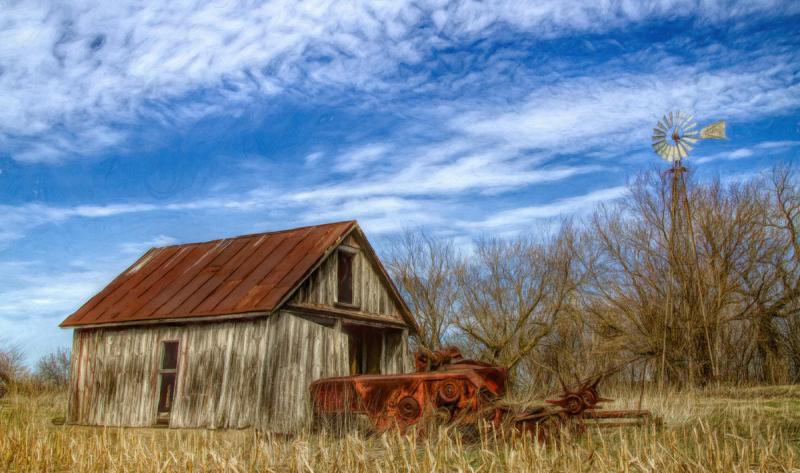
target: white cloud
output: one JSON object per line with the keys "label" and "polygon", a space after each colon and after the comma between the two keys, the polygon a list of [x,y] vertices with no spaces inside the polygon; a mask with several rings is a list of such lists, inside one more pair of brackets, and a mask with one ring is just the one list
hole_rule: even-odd
{"label": "white cloud", "polygon": [[146,241],[138,242],[128,242],[124,243],[119,246],[120,251],[125,254],[140,255],[144,253],[147,250],[154,247],[162,247],[171,245],[177,243],[176,239],[170,236],[164,235],[158,235],[153,238]]}
{"label": "white cloud", "polygon": [[765,156],[769,156],[784,152],[796,147],[800,146],[800,141],[784,140],[770,141],[762,142],[750,147],[739,148],[732,151],[712,154],[711,155],[701,156],[696,159],[691,160],[698,164],[724,160],[737,160],[747,158]]}
{"label": "white cloud", "polygon": [[324,157],[324,153],[320,152],[312,152],[305,156],[304,161],[305,165],[309,167],[312,166],[318,162]]}
{"label": "white cloud", "polygon": [[384,157],[389,149],[387,145],[383,144],[369,144],[350,151],[343,154],[338,157],[336,167],[339,171],[348,172],[363,170],[365,166],[370,164]]}
{"label": "white cloud", "polygon": [[442,203],[428,200],[410,199],[395,197],[371,197],[369,198],[357,198],[316,204],[302,213],[302,220],[306,223],[318,223],[328,221],[335,221],[356,219],[369,234],[376,234],[395,233],[408,226],[439,224],[443,223],[443,216],[432,209],[441,210]]}
{"label": "white cloud", "polygon": [[0,331],[9,343],[20,346],[28,356],[30,362],[60,346],[71,347],[71,331],[62,330],[57,327],[60,322],[109,282],[114,274],[107,269],[120,263],[110,264],[105,260],[96,264],[95,269],[73,267],[55,271],[44,263],[35,261],[8,261],[0,262]]}
{"label": "white cloud", "polygon": [[590,192],[586,194],[557,200],[546,204],[516,208],[500,212],[480,222],[463,224],[470,228],[476,228],[497,230],[506,228],[518,229],[527,225],[532,221],[580,213],[590,212],[599,203],[617,199],[623,196],[628,192],[628,188],[624,186],[616,186]]}
{"label": "white cloud", "polygon": [[390,2],[279,1],[250,5],[224,1],[122,2],[79,1],[64,3],[27,1],[5,4],[0,22],[0,147],[17,159],[27,161],[53,161],[76,155],[92,154],[110,146],[125,147],[128,124],[144,121],[176,125],[214,114],[235,114],[255,98],[269,96],[290,89],[321,95],[347,88],[373,93],[422,87],[426,72],[417,77],[404,66],[420,64],[434,48],[471,40],[500,24],[539,37],[554,37],[578,31],[599,32],[647,19],[697,16],[707,22],[756,15],[793,14],[799,7],[781,2],[709,2],[700,4],[679,0],[663,0],[641,4],[624,1],[601,2],[521,1],[454,2],[401,0]]}
{"label": "white cloud", "polygon": [[18,206],[0,205],[0,248],[11,241],[21,238],[29,231],[42,225],[62,223],[75,218],[95,219],[154,212],[175,212],[205,210],[223,210],[250,211],[268,207],[277,207],[276,193],[269,189],[254,189],[250,192],[222,197],[205,197],[187,201],[168,203],[136,203],[93,205],[84,205],[60,207],[35,203]]}
{"label": "white cloud", "polygon": [[447,17],[447,29],[456,34],[470,34],[478,32],[495,22],[503,22],[515,27],[536,30],[539,36],[550,37],[563,35],[565,29],[571,30],[599,32],[651,18],[675,18],[695,16],[702,20],[710,22],[768,12],[797,12],[797,6],[778,1],[732,1],[696,2],[688,0],[668,0],[641,2],[617,1],[598,2],[589,0],[565,2],[557,0],[548,0],[533,2],[496,0],[484,2],[478,1],[452,2],[439,15],[438,23],[443,23]]}
{"label": "white cloud", "polygon": [[[785,65],[765,69],[763,64],[712,71],[666,64],[657,66],[655,71],[647,74],[611,72],[604,76],[584,77],[561,81],[556,85],[536,90],[521,103],[513,106],[493,107],[462,113],[451,121],[451,126],[461,132],[504,142],[519,146],[565,153],[594,153],[600,156],[618,156],[648,144],[652,128],[664,112],[680,110],[695,114],[703,123],[719,117],[734,121],[746,121],[775,114],[790,112],[800,107],[800,86],[794,77],[792,62],[784,57]],[[761,62],[781,61],[773,56]]]}
{"label": "white cloud", "polygon": [[73,218],[100,218],[133,213],[149,212],[157,209],[158,206],[151,204],[121,204],[99,205],[84,205],[69,207],[53,207],[35,203],[18,206],[0,205],[0,245],[24,236],[27,231],[42,225],[50,223],[61,223]]}
{"label": "white cloud", "polygon": [[[700,62],[691,67],[675,65],[673,58],[657,57],[648,72],[640,74],[613,70],[562,80],[550,86],[537,88],[519,103],[468,102],[417,109],[418,123],[439,123],[449,135],[444,139],[415,145],[409,137],[420,131],[417,127],[345,153],[337,158],[341,168],[359,169],[359,175],[296,190],[284,197],[297,205],[316,206],[321,202],[378,197],[453,196],[468,193],[494,194],[589,173],[606,172],[618,169],[615,163],[654,158],[649,149],[651,129],[665,111],[677,109],[694,112],[702,124],[721,117],[739,122],[790,112],[800,107],[800,84],[796,83],[792,57],[777,55],[718,70]],[[714,142],[702,142],[697,150],[713,149]],[[749,150],[734,152],[734,157],[745,157]],[[366,164],[380,158],[377,166]]]}
{"label": "white cloud", "polygon": [[553,166],[541,167],[543,156],[525,154],[519,147],[477,140],[467,136],[458,136],[447,141],[415,146],[399,146],[390,150],[390,144],[370,145],[372,151],[380,148],[382,153],[391,154],[395,159],[383,162],[380,167],[362,170],[356,178],[342,180],[334,184],[323,184],[306,190],[300,189],[286,196],[286,200],[299,204],[313,204],[314,202],[380,196],[446,196],[470,192],[493,193],[537,183],[557,181],[573,176],[597,171],[602,168],[595,165]]}
{"label": "white cloud", "polygon": [[[61,311],[67,308],[76,309],[92,291],[99,289],[100,285],[106,282],[106,274],[96,271],[81,271],[77,272],[53,273],[49,271],[37,271],[34,266],[19,265],[17,261],[8,263],[0,263],[0,267],[5,271],[10,267],[16,269],[13,273],[15,281],[5,281],[4,288],[0,296],[0,316],[19,316],[29,313],[48,313]],[[9,287],[17,286],[16,290]]]}
{"label": "white cloud", "polygon": [[[48,222],[60,222],[72,218],[96,218],[143,212],[227,209],[243,211],[280,207],[312,212],[331,206],[377,198],[449,197],[466,193],[493,194],[610,169],[613,161],[647,152],[650,130],[660,114],[671,108],[690,110],[709,120],[723,117],[735,122],[788,112],[800,108],[800,83],[796,85],[789,58],[769,68],[764,64],[777,58],[766,57],[751,64],[710,72],[701,67],[693,69],[657,64],[654,71],[643,75],[625,74],[573,78],[536,90],[520,103],[501,107],[479,103],[419,110],[420,122],[440,122],[448,135],[420,144],[408,138],[419,130],[414,127],[331,158],[340,170],[359,172],[338,180],[308,181],[306,187],[286,189],[274,186],[221,197],[204,197],[186,202],[89,205],[61,208],[30,204],[19,207],[0,206],[0,242],[16,239],[30,229]],[[796,146],[797,141],[776,141],[696,159],[700,163],[721,159],[745,158],[758,153],[773,153]],[[565,155],[584,155],[583,163],[552,164]],[[307,157],[306,163],[317,162],[325,151],[317,151]],[[667,72],[676,73],[683,81],[666,80]],[[701,143],[696,154],[712,147],[714,143]],[[429,202],[427,212],[437,204]]]}

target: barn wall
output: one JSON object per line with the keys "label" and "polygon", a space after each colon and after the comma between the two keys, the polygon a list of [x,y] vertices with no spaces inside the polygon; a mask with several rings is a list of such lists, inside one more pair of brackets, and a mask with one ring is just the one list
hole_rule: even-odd
{"label": "barn wall", "polygon": [[146,426],[155,424],[159,383],[158,372],[162,340],[180,340],[178,379],[170,423],[170,427],[241,428],[253,426],[272,431],[287,432],[301,428],[308,419],[308,386],[313,379],[347,374],[347,339],[334,329],[283,312],[273,316],[235,321],[147,327],[79,329],[74,332],[68,423],[119,426]]}
{"label": "barn wall", "polygon": [[383,372],[387,374],[398,374],[407,372],[405,363],[406,351],[404,344],[403,331],[392,331],[386,333],[385,340],[385,350],[384,357],[385,369]]}
{"label": "barn wall", "polygon": [[263,413],[261,426],[266,430],[281,432],[292,432],[304,427],[310,418],[310,401],[309,386],[313,380],[328,377],[348,375],[348,347],[346,337],[336,329],[327,327],[295,316],[282,310],[273,319],[274,327],[270,332],[269,346],[275,346],[267,354],[262,384],[264,393],[260,405]]}
{"label": "barn wall", "polygon": [[[400,311],[384,283],[383,277],[373,265],[371,261],[360,248],[362,244],[351,234],[342,244],[358,250],[353,265],[354,304],[360,312],[384,317],[396,321],[402,321]],[[310,304],[319,306],[336,307],[337,281],[337,255],[335,250],[295,293],[290,300],[289,304]]]}

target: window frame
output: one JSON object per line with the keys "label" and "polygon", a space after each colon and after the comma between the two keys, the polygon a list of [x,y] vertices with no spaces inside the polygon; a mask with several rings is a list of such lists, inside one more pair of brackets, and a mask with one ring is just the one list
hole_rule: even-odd
{"label": "window frame", "polygon": [[[355,261],[359,250],[345,246],[340,246],[336,251],[336,276],[335,305],[347,308],[356,309],[360,307],[356,302],[355,284],[354,275]],[[350,285],[350,301],[342,301],[340,287],[341,279],[339,273],[341,265],[341,261],[342,255],[346,255],[349,259],[349,265],[350,273],[349,277]]]}
{"label": "window frame", "polygon": [[[173,405],[179,379],[178,374],[181,357],[181,344],[179,339],[160,340],[160,354],[157,371],[158,379],[157,401],[156,406],[157,414],[164,414],[172,412]],[[161,404],[161,392],[163,388],[164,379],[164,375],[173,375],[174,379],[173,384],[173,389],[166,406],[167,410],[163,411],[160,410]],[[166,368],[164,367],[167,356],[167,350],[166,348],[168,344],[175,344],[176,348],[175,357],[175,364],[174,368]]]}
{"label": "window frame", "polygon": [[[176,339],[171,339],[167,340],[161,340],[161,355],[159,363],[159,374],[163,373],[167,373],[171,372],[176,373],[180,362],[180,340]],[[167,354],[166,347],[169,344],[176,344],[175,368],[164,368],[164,363],[166,359]]]}

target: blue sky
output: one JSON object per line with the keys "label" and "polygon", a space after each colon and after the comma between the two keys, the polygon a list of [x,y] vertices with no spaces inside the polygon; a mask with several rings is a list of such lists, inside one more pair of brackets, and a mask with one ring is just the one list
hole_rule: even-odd
{"label": "blue sky", "polygon": [[585,213],[594,205],[620,197],[630,176],[663,165],[648,148],[650,131],[662,113],[675,109],[693,112],[701,123],[728,119],[730,141],[702,143],[690,159],[695,178],[747,179],[780,161],[795,161],[800,145],[800,5],[790,1],[735,2],[635,1],[335,2],[120,2],[0,2],[0,341],[20,345],[32,361],[56,347],[70,345],[71,333],[56,325],[149,247],[339,220],[357,219],[378,248],[401,229],[422,226],[462,242],[476,235],[507,235],[535,231],[558,216]]}

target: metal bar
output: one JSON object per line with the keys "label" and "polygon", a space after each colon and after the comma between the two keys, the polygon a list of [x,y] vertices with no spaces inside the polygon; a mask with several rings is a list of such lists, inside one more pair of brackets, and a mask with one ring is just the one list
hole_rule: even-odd
{"label": "metal bar", "polygon": [[609,419],[632,418],[637,418],[652,417],[652,413],[647,410],[630,410],[608,411],[602,411],[588,410],[583,413],[583,418],[598,419]]}

